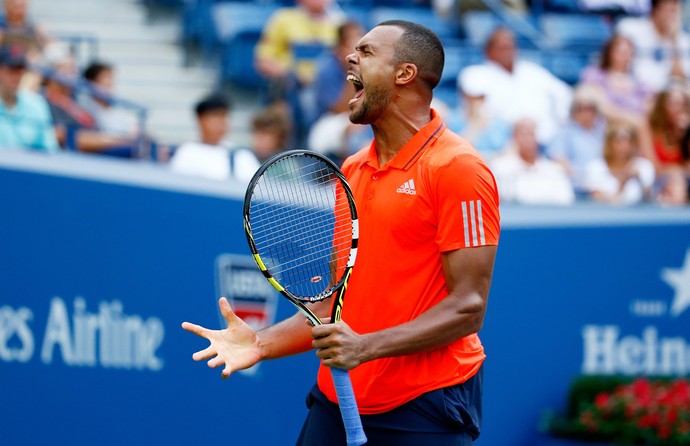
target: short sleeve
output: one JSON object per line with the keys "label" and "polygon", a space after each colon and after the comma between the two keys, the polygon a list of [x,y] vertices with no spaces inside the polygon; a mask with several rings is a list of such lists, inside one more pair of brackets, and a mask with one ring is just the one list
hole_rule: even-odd
{"label": "short sleeve", "polygon": [[265,27],[263,28],[261,38],[255,49],[255,56],[259,58],[272,59],[277,60],[281,63],[287,63],[286,57],[288,49],[284,31],[285,11],[278,11],[270,17]]}
{"label": "short sleeve", "polygon": [[472,154],[457,154],[445,165],[437,167],[432,173],[431,179],[433,185],[438,228],[436,241],[441,251],[448,251],[458,249],[498,244],[500,229],[499,198],[495,179],[485,162],[479,156]]}

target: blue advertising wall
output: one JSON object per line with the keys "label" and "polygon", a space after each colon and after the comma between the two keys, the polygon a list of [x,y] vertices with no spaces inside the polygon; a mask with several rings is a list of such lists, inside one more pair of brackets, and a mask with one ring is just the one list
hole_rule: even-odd
{"label": "blue advertising wall", "polygon": [[[291,306],[273,293],[250,259],[242,228],[241,205],[245,185],[177,177],[156,166],[74,155],[47,156],[15,152],[0,152],[0,445],[68,444],[72,445],[173,444],[213,442],[254,445],[293,444],[306,413],[304,398],[314,381],[317,362],[313,354],[267,362],[222,381],[219,370],[191,360],[191,353],[206,346],[206,341],[181,330],[182,320],[219,328],[218,296],[227,295],[244,318],[257,328],[294,313]],[[488,355],[485,370],[485,424],[478,445],[536,445],[546,438],[539,431],[539,421],[546,410],[564,408],[569,382],[579,374],[690,375],[690,211],[655,208],[625,209],[579,206],[571,208],[504,208],[502,234],[487,315],[481,334]]]}

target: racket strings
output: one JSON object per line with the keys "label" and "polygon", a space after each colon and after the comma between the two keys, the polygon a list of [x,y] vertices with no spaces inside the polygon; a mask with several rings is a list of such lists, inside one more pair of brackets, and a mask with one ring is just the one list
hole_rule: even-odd
{"label": "racket strings", "polygon": [[[279,232],[283,232],[283,236],[289,239],[292,237],[301,237],[301,231],[298,231],[300,225],[311,224],[313,231],[326,230],[332,226],[327,221],[316,226],[311,223],[314,221],[313,215],[306,214],[297,216],[293,214],[289,215],[282,212],[275,211],[270,213],[262,214],[258,215],[252,219],[252,227],[256,229],[254,235],[254,239],[257,244],[261,243],[265,240],[269,240],[276,235],[276,228],[270,228],[269,224],[279,226]],[[344,228],[338,231],[345,243],[349,243],[351,236],[350,228]],[[336,221],[342,222],[350,218],[350,213],[348,209],[343,212],[338,212],[335,216]],[[286,232],[290,227],[294,229],[292,233]]]}
{"label": "racket strings", "polygon": [[[318,259],[327,256],[335,257],[334,262],[337,262],[349,255],[351,243],[351,231],[334,237],[333,240],[324,240],[314,237],[305,237],[300,234],[284,235],[283,239],[280,243],[276,244],[256,242],[258,252],[269,252],[271,258],[278,258],[285,257],[284,254],[285,247],[300,245],[307,254],[300,256],[294,252],[291,253],[291,260],[280,265],[275,265],[274,271],[276,274],[303,267]],[[263,237],[269,240],[270,237]]]}
{"label": "racket strings", "polygon": [[298,163],[294,159],[288,158],[269,168],[255,187],[251,201],[250,220],[254,242],[257,250],[273,275],[279,278],[280,284],[297,296],[314,296],[328,291],[338,283],[346,267],[352,242],[352,216],[347,199],[338,178],[322,162]]}

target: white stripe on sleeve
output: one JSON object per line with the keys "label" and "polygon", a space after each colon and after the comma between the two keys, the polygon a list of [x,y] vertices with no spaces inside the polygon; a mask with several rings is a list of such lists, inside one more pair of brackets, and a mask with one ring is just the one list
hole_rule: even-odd
{"label": "white stripe on sleeve", "polygon": [[463,220],[463,224],[465,243],[465,247],[469,247],[470,245],[469,236],[468,223],[467,206],[467,202],[462,202],[461,204],[462,208]]}

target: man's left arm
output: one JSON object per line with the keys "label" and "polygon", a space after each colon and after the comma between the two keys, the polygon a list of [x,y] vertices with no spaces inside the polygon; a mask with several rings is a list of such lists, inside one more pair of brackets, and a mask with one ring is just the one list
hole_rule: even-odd
{"label": "man's left arm", "polygon": [[415,319],[403,324],[368,334],[357,334],[344,322],[319,326],[312,329],[314,339],[312,346],[318,350],[317,355],[326,366],[351,369],[364,362],[380,358],[405,355],[440,348],[481,329],[487,304],[497,246],[484,246],[480,247],[460,249],[442,253],[442,262],[449,294],[436,305]]}

